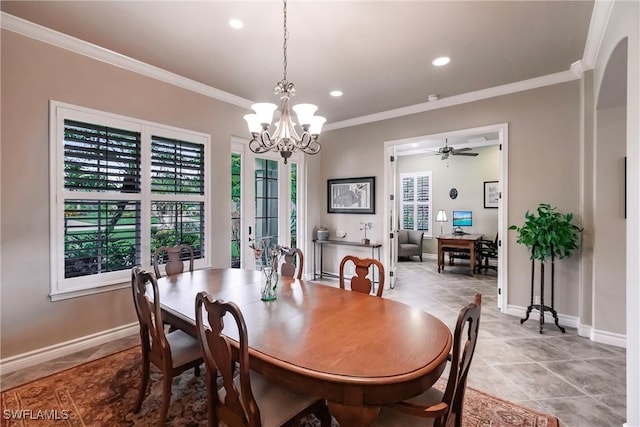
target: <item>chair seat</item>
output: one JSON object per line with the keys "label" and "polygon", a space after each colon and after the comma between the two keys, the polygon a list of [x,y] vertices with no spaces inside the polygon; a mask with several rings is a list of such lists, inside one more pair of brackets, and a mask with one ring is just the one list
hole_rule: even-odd
{"label": "chair seat", "polygon": [[166,335],[167,340],[170,346],[173,366],[173,368],[185,365],[193,361],[201,358],[201,350],[197,339],[180,330],[176,330]]}
{"label": "chair seat", "polygon": [[[299,413],[306,409],[314,403],[318,401],[318,397],[314,397],[285,388],[267,380],[257,373],[253,371],[249,372],[252,392],[260,410],[261,422],[263,426],[281,426]],[[222,401],[226,394],[226,390],[222,387],[218,392],[219,399]],[[237,389],[240,390],[240,377],[238,375],[233,379]]]}
{"label": "chair seat", "polygon": [[[423,426],[433,426],[435,419],[431,418],[419,418],[386,408],[382,407],[379,416],[371,427],[403,427],[416,425]],[[421,394],[405,401],[422,407],[428,407],[436,404],[442,401],[443,397],[443,392],[433,387]]]}

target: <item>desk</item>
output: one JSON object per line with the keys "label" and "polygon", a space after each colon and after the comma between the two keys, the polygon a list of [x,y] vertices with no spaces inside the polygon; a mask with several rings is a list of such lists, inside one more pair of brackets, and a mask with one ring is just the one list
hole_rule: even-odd
{"label": "desk", "polygon": [[[180,320],[186,328],[195,331],[195,295],[203,290],[220,299],[234,301],[243,312],[248,330],[251,368],[268,378],[296,390],[307,392],[327,399],[331,413],[343,427],[369,426],[378,415],[380,406],[410,398],[430,388],[443,372],[452,344],[452,334],[443,322],[422,310],[391,300],[291,278],[282,278],[278,285],[276,302],[260,301],[260,272],[236,269],[204,269],[158,279],[159,296],[163,313],[174,320]],[[231,338],[237,338],[237,330],[233,322],[227,322],[226,334]]]}
{"label": "desk", "polygon": [[[323,249],[325,245],[336,245],[358,247],[371,248],[371,257],[380,260],[380,251],[382,244],[378,243],[372,243],[366,244],[357,242],[338,240],[313,240],[314,245],[313,262],[313,275],[314,281],[318,276],[322,279],[324,275],[332,277],[339,277],[337,274],[328,273],[323,271]],[[316,262],[316,246],[319,246],[320,263],[320,270],[319,274],[317,273]],[[374,255],[377,249],[377,257]],[[373,281],[375,284],[375,275]]]}
{"label": "desk", "polygon": [[442,268],[444,271],[444,252],[441,248],[452,248],[468,250],[470,255],[470,262],[471,276],[473,276],[475,268],[475,245],[476,241],[482,238],[482,234],[472,234],[458,235],[449,234],[445,235],[438,236],[438,272],[440,273]]}

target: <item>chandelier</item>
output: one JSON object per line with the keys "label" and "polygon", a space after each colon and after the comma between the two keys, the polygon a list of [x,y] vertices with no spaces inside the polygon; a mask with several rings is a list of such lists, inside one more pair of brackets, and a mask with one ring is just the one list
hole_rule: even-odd
{"label": "chandelier", "polygon": [[320,150],[318,139],[322,126],[326,120],[324,117],[314,116],[317,106],[310,104],[299,104],[292,107],[297,116],[299,124],[299,129],[293,121],[289,104],[291,97],[295,95],[296,89],[292,82],[287,81],[287,41],[289,37],[287,26],[287,2],[284,0],[284,40],[283,45],[284,59],[283,66],[284,70],[283,79],[277,83],[274,89],[274,94],[280,95],[281,105],[280,114],[273,133],[268,132],[278,105],[270,103],[255,103],[251,107],[255,114],[248,114],[243,117],[247,122],[252,139],[249,144],[250,151],[259,154],[271,151],[278,151],[283,158],[285,164],[294,151],[301,151],[308,154],[317,154]]}

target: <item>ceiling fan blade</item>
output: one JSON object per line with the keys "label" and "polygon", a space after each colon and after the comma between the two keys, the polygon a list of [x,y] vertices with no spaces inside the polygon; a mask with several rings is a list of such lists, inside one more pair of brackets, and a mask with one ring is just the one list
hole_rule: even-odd
{"label": "ceiling fan blade", "polygon": [[464,148],[454,149],[452,150],[455,152],[457,152],[468,151],[472,149],[468,147],[462,147]]}
{"label": "ceiling fan blade", "polygon": [[453,152],[454,155],[463,156],[476,156],[480,153],[473,153],[457,152]]}

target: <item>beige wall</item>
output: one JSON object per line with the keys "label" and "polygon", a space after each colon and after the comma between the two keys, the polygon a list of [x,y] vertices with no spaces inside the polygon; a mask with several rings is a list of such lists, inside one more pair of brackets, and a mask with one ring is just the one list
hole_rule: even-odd
{"label": "beige wall", "polygon": [[[580,81],[570,82],[466,104],[369,124],[326,132],[323,136],[322,176],[316,183],[318,192],[326,196],[326,178],[375,175],[377,179],[376,214],[367,220],[374,222],[373,239],[382,240],[382,211],[385,207],[381,184],[385,141],[446,132],[509,122],[508,149],[508,224],[522,224],[525,211],[534,209],[539,203],[546,202],[558,207],[563,212],[578,212],[580,205],[580,170],[579,165],[580,131]],[[515,243],[515,233],[510,233],[508,251],[508,304],[523,307],[528,305],[530,291],[530,265],[527,249]],[[579,257],[577,256],[558,262],[556,270],[556,309],[564,315],[578,316]],[[324,214],[321,221],[330,228],[354,229],[360,218],[337,214]]]}
{"label": "beige wall", "polygon": [[1,170],[2,226],[1,305],[1,358],[41,348],[135,322],[130,290],[126,289],[55,302],[49,300],[49,164],[48,109],[50,99],[210,134],[213,149],[211,186],[216,208],[208,236],[215,266],[229,266],[230,260],[229,241],[230,229],[229,213],[230,140],[232,135],[246,135],[242,109],[210,98],[39,42],[2,30],[2,68],[1,83],[2,121]]}
{"label": "beige wall", "polygon": [[626,299],[626,248],[626,221],[624,213],[624,160],[626,153],[626,105],[597,110],[597,135],[595,175],[596,186],[594,238],[595,242],[593,254],[594,263],[593,276],[595,301],[607,301],[607,304],[598,304],[594,309],[594,318],[593,327],[597,330],[625,335],[626,329],[625,303]]}
{"label": "beige wall", "polygon": [[[448,222],[442,224],[444,233],[451,233],[452,226],[451,219],[453,210],[471,210],[473,214],[473,226],[464,228],[464,232],[483,234],[483,238],[493,240],[498,228],[498,209],[484,208],[484,181],[498,181],[499,153],[498,145],[479,147],[472,149],[479,155],[474,157],[462,156],[451,156],[446,160],[442,160],[439,155],[415,155],[398,157],[397,162],[398,173],[432,171],[432,208],[433,212],[432,237],[424,240],[423,252],[437,254],[437,242],[436,237],[440,234],[441,224],[435,221],[436,213],[441,209],[446,210]],[[449,191],[453,186],[458,190],[458,197],[454,199],[449,198]],[[400,200],[400,183],[398,179],[397,200]]]}

